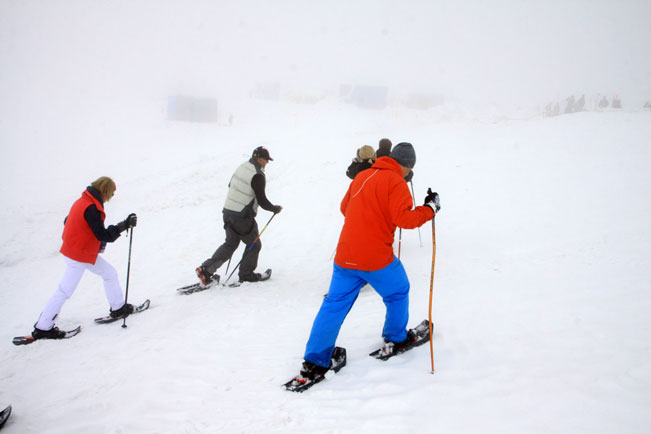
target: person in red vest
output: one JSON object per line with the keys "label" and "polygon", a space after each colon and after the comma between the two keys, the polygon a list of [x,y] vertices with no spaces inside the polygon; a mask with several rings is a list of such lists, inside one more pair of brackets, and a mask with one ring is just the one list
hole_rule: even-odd
{"label": "person in red vest", "polygon": [[32,337],[36,339],[60,339],[66,336],[64,332],[55,327],[54,322],[66,300],[73,294],[83,274],[87,270],[102,277],[106,294],[110,307],[110,316],[117,318],[125,317],[133,312],[133,306],[125,301],[115,268],[100,256],[107,243],[115,241],[121,233],[137,224],[137,216],[132,212],[125,220],[114,225],[104,226],[105,215],[104,204],[112,198],[116,190],[116,184],[111,178],[103,176],[91,183],[72,206],[64,222],[63,243],[60,252],[64,255],[66,269],[57,289],[48,301],[35,326]]}

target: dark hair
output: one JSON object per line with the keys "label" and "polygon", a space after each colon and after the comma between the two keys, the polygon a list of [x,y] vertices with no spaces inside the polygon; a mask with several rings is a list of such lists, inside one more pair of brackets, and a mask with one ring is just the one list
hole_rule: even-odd
{"label": "dark hair", "polygon": [[392,146],[392,142],[387,138],[384,138],[379,141],[379,148],[382,149],[386,149],[389,151],[390,151]]}
{"label": "dark hair", "polygon": [[273,158],[271,158],[268,150],[263,146],[259,146],[253,151],[252,156],[254,158],[262,158],[268,161],[273,161]]}

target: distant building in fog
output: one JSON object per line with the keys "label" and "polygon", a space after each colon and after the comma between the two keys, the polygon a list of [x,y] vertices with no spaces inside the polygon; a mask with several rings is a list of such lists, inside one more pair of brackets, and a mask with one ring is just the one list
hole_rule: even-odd
{"label": "distant building in fog", "polygon": [[600,109],[608,108],[609,104],[608,100],[605,95],[599,100],[598,107]]}
{"label": "distant building in fog", "polygon": [[346,102],[353,103],[359,107],[373,109],[382,109],[386,107],[388,103],[388,87],[383,86],[365,85],[358,85],[342,84],[340,87],[339,94]]}
{"label": "distant building in fog", "polygon": [[613,98],[611,105],[612,108],[622,108],[621,101],[620,99],[616,94]]}
{"label": "distant building in fog", "polygon": [[212,98],[200,98],[178,95],[173,95],[168,97],[167,112],[167,119],[173,121],[197,122],[208,123],[218,121],[218,109],[217,100]]}
{"label": "distant building in fog", "polygon": [[574,109],[575,99],[573,95],[567,98],[566,99],[566,104],[564,112],[566,114],[573,113],[574,111]]}

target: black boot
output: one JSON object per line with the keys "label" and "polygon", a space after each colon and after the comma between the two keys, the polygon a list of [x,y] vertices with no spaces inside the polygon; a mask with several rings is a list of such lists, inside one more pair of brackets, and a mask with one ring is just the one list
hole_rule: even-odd
{"label": "black boot", "polygon": [[329,367],[322,367],[313,363],[304,360],[300,373],[300,377],[304,379],[314,380],[316,377],[325,375],[325,374],[329,369]]}
{"label": "black boot", "polygon": [[261,280],[261,274],[259,273],[253,273],[242,276],[240,276],[239,279],[240,282],[257,282]]}
{"label": "black boot", "polygon": [[32,333],[32,337],[35,339],[61,339],[65,337],[66,333],[53,326],[50,330],[42,330],[35,327]]}
{"label": "black boot", "polygon": [[418,338],[415,332],[411,328],[407,334],[407,338],[401,342],[394,342],[386,340],[384,346],[381,350],[381,355],[389,355],[394,353],[398,353],[402,352],[412,346]]}
{"label": "black boot", "polygon": [[111,308],[110,312],[110,316],[113,318],[124,318],[131,314],[134,310],[134,306],[131,304],[125,303],[122,307],[114,311]]}
{"label": "black boot", "polygon": [[213,279],[211,275],[205,270],[203,266],[201,266],[196,268],[196,273],[200,280],[202,285],[205,286],[209,286],[213,281]]}

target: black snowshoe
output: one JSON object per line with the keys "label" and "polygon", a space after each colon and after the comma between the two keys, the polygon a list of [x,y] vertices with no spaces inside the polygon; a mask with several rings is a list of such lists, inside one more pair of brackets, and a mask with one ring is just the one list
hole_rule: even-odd
{"label": "black snowshoe", "polygon": [[0,412],[0,428],[2,428],[6,422],[10,415],[12,411],[12,409],[11,405],[10,405]]}
{"label": "black snowshoe", "polygon": [[219,274],[215,274],[211,276],[210,284],[204,285],[203,282],[196,283],[182,287],[177,289],[177,293],[184,295],[187,295],[207,290],[216,285],[219,284],[220,278]]}
{"label": "black snowshoe", "polygon": [[406,341],[395,343],[397,342],[385,341],[383,347],[369,354],[372,357],[382,360],[387,360],[392,357],[410,350],[429,341],[430,337],[429,323],[428,320],[424,320],[416,328],[408,330]]}
{"label": "black snowshoe", "polygon": [[96,318],[94,321],[99,324],[106,324],[114,322],[133,314],[142,312],[148,309],[150,305],[150,300],[148,299],[141,304],[137,306],[131,306],[131,311],[129,314],[125,314],[127,310],[123,311],[121,315],[112,315],[115,313],[117,314],[119,310],[117,311],[112,311],[109,315],[102,317]]}
{"label": "black snowshoe", "polygon": [[345,348],[339,347],[335,347],[331,360],[331,364],[329,368],[321,367],[305,361],[299,375],[282,386],[287,390],[300,393],[310,388],[316,384],[326,379],[326,376],[329,371],[336,373],[346,365],[346,352]]}
{"label": "black snowshoe", "polygon": [[263,273],[252,273],[248,275],[238,277],[240,281],[232,283],[227,286],[231,287],[236,287],[240,286],[243,282],[258,282],[265,281],[269,279],[272,273],[272,269],[268,269]]}
{"label": "black snowshoe", "polygon": [[55,327],[54,326],[51,330],[45,331],[35,328],[31,336],[20,336],[14,337],[12,341],[14,345],[25,345],[30,344],[38,340],[45,339],[66,339],[70,338],[79,334],[81,330],[81,326],[79,326],[72,330],[66,331],[62,331]]}

